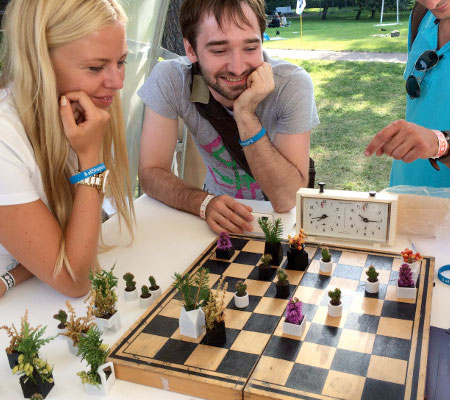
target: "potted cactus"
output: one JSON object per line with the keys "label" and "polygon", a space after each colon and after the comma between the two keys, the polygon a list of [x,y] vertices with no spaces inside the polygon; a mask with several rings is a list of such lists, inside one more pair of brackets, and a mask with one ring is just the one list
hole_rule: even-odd
{"label": "potted cactus", "polygon": [[286,308],[285,319],[283,323],[283,333],[299,337],[303,335],[305,329],[306,323],[306,316],[302,312],[302,302],[296,297],[290,298]]}
{"label": "potted cactus", "polygon": [[152,303],[153,301],[152,294],[151,294],[147,285],[142,285],[141,289],[140,302],[140,307],[145,309],[149,307]]}
{"label": "potted cactus", "polygon": [[80,378],[85,390],[89,394],[105,395],[108,393],[115,381],[115,374],[113,362],[105,362],[109,353],[108,346],[102,343],[101,337],[102,333],[95,324],[88,331],[86,335],[81,338],[78,347],[78,351],[77,355],[87,362],[90,369],[89,371],[82,371],[77,373]]}
{"label": "potted cactus", "polygon": [[341,291],[339,288],[335,288],[332,292],[331,289],[328,293],[330,300],[328,304],[328,314],[332,317],[340,317],[342,314],[342,310],[343,308],[341,300]]}
{"label": "potted cactus", "polygon": [[149,285],[149,290],[152,296],[152,300],[153,302],[157,300],[160,297],[161,293],[161,289],[159,285],[157,285],[155,278],[152,276],[150,276],[149,279],[150,287]]}
{"label": "potted cactus", "polygon": [[264,254],[270,254],[272,257],[272,264],[278,266],[279,266],[283,258],[283,248],[281,242],[281,238],[283,230],[282,220],[279,218],[274,221],[270,220],[267,218],[258,218],[258,223],[265,236],[265,241]]}
{"label": "potted cactus", "polygon": [[416,299],[416,294],[417,288],[416,290],[415,284],[409,264],[405,263],[400,266],[399,275],[397,287],[397,298],[405,298]]}
{"label": "potted cactus", "polygon": [[322,256],[320,260],[320,272],[325,273],[330,273],[332,270],[332,260],[331,255],[328,248],[324,247],[321,250],[321,254]]}
{"label": "potted cactus", "polygon": [[378,277],[379,273],[378,273],[373,265],[370,265],[367,271],[366,270],[367,279],[365,287],[365,291],[368,293],[378,293],[379,289],[379,282]]}
{"label": "potted cactus", "polygon": [[125,300],[129,301],[133,301],[137,299],[137,295],[136,282],[134,279],[134,275],[132,273],[128,272],[123,275],[123,278],[125,281],[126,286],[125,287],[124,294]]}
{"label": "potted cactus", "polygon": [[211,345],[220,346],[226,344],[225,316],[224,312],[226,307],[225,302],[225,297],[228,285],[228,283],[224,283],[224,276],[219,281],[219,282],[216,290],[211,290],[210,296],[203,309],[205,315],[206,335],[206,344]]}
{"label": "potted cactus", "polygon": [[229,259],[233,256],[234,252],[233,247],[232,249],[232,244],[229,233],[227,232],[221,232],[217,241],[216,254],[216,258],[225,259]]}
{"label": "potted cactus", "polygon": [[291,269],[303,271],[307,269],[308,263],[308,255],[304,248],[304,244],[307,236],[303,229],[300,229],[300,232],[294,236],[288,235],[289,247],[287,251],[287,260],[288,260],[286,268]]}
{"label": "potted cactus", "polygon": [[95,275],[91,270],[89,277],[92,284],[92,288],[90,296],[94,297],[94,302],[95,306],[94,313],[98,327],[102,330],[108,330],[117,331],[121,326],[119,313],[116,309],[115,305],[117,301],[117,295],[114,289],[117,287],[118,281],[117,277],[114,276],[113,272],[115,264],[110,271],[102,270],[95,272]]}
{"label": "potted cactus", "polygon": [[179,320],[180,334],[186,336],[194,338],[198,338],[201,334],[205,325],[205,315],[202,308],[206,303],[210,294],[210,289],[208,284],[209,278],[208,270],[202,266],[195,274],[186,273],[185,276],[175,272],[173,287],[177,289],[181,294],[183,299],[181,312]]}
{"label": "potted cactus", "polygon": [[239,280],[236,284],[235,288],[236,290],[234,293],[234,302],[236,307],[239,308],[244,308],[248,306],[249,304],[249,296],[246,290],[247,290],[247,285],[241,280]]}
{"label": "potted cactus", "polygon": [[57,314],[55,314],[54,313],[53,318],[60,322],[59,323],[57,327],[59,329],[57,330],[63,331],[65,328],[68,316],[66,312],[64,310],[60,309]]}
{"label": "potted cactus", "polygon": [[276,297],[279,298],[288,298],[290,293],[290,289],[287,272],[283,269],[278,267],[277,272],[276,293]]}
{"label": "potted cactus", "polygon": [[411,250],[407,248],[405,250],[401,252],[401,254],[404,263],[408,264],[410,269],[412,273],[412,277],[415,282],[417,282],[420,271],[420,267],[423,256],[418,252],[415,253]]}
{"label": "potted cactus", "polygon": [[272,256],[269,254],[265,254],[261,259],[260,263],[258,264],[259,272],[259,280],[268,281],[272,280],[272,265],[271,267]]}

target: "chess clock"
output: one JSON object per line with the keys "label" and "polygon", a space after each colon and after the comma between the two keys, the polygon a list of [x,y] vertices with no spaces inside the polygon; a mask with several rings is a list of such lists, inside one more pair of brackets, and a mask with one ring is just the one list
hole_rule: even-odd
{"label": "chess clock", "polygon": [[322,242],[327,238],[342,241],[361,242],[391,245],[395,238],[396,231],[398,196],[392,193],[362,192],[334,190],[324,190],[324,183],[319,183],[320,189],[301,188],[297,193],[297,229],[303,228],[308,235],[308,240]]}

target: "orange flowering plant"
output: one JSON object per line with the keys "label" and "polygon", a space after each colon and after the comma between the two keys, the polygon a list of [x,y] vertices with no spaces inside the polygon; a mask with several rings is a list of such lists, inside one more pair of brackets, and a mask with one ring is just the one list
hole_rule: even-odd
{"label": "orange flowering plant", "polygon": [[297,250],[301,250],[304,246],[305,241],[307,236],[306,232],[302,229],[300,229],[300,232],[294,236],[288,235],[289,243],[291,249]]}
{"label": "orange flowering plant", "polygon": [[403,257],[403,261],[410,264],[415,262],[416,261],[421,261],[423,258],[419,252],[414,253],[413,251],[407,248],[405,250],[401,252],[401,256]]}

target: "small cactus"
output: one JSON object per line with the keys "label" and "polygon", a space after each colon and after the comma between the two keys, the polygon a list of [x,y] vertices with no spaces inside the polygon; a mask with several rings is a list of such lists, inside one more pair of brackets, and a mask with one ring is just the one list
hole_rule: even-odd
{"label": "small cactus", "polygon": [[144,298],[149,298],[151,296],[151,292],[150,294],[149,289],[147,285],[142,285],[141,290],[141,296],[139,297]]}
{"label": "small cactus", "polygon": [[367,280],[373,283],[378,281],[378,277],[379,273],[378,273],[373,265],[370,265],[367,271],[366,270],[366,275],[368,276]]}
{"label": "small cactus", "polygon": [[150,286],[150,290],[154,290],[152,291],[159,289],[159,287],[156,282],[155,278],[152,276],[149,277]]}
{"label": "small cactus", "polygon": [[331,260],[331,255],[328,249],[329,248],[323,247],[321,251],[322,257],[322,261],[325,262],[330,262]]}
{"label": "small cactus", "polygon": [[134,279],[134,275],[128,272],[123,275],[123,279],[124,279],[126,283],[126,287],[125,290],[129,292],[135,290],[136,288],[136,282]]}
{"label": "small cactus", "polygon": [[288,276],[287,272],[283,269],[282,268],[278,268],[277,271],[277,275],[278,283],[282,284],[286,282],[288,277]]}
{"label": "small cactus", "polygon": [[330,290],[328,293],[328,297],[329,296],[331,300],[330,303],[335,306],[337,306],[341,304],[341,291],[339,288],[335,288],[334,292]]}
{"label": "small cactus", "polygon": [[242,280],[239,280],[236,284],[235,288],[236,290],[236,294],[238,297],[242,297],[245,296],[246,292],[247,286]]}
{"label": "small cactus", "polygon": [[66,312],[64,310],[60,309],[57,314],[53,315],[53,318],[59,321],[60,323],[59,325],[58,323],[58,328],[63,329],[64,329],[65,326],[67,321],[68,316]]}
{"label": "small cactus", "polygon": [[262,264],[261,262],[260,266],[267,267],[269,267],[272,260],[272,256],[269,254],[265,254],[261,259]]}

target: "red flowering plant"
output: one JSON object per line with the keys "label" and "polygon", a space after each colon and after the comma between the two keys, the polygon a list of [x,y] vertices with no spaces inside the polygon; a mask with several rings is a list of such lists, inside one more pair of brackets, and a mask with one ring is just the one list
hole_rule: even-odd
{"label": "red flowering plant", "polygon": [[414,253],[413,251],[407,248],[405,250],[401,252],[401,256],[403,257],[403,262],[406,263],[411,264],[417,261],[421,261],[423,258],[419,252]]}
{"label": "red flowering plant", "polygon": [[289,244],[291,249],[294,250],[301,250],[304,248],[304,244],[306,240],[307,235],[302,228],[301,230],[300,228],[300,232],[294,236],[288,235]]}
{"label": "red flowering plant", "polygon": [[296,297],[290,298],[286,309],[286,316],[285,321],[293,324],[300,325],[304,317],[302,313],[302,302]]}

